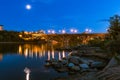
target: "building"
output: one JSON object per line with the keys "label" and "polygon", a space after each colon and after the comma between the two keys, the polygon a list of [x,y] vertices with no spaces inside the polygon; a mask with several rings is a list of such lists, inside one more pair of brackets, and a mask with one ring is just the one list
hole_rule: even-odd
{"label": "building", "polygon": [[2,61],[3,57],[2,53],[0,53],[0,61]]}
{"label": "building", "polygon": [[3,31],[3,25],[0,25],[0,31]]}

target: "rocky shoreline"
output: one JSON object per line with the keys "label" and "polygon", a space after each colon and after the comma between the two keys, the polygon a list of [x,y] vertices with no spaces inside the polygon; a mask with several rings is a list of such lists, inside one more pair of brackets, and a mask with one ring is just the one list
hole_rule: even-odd
{"label": "rocky shoreline", "polygon": [[46,60],[46,62],[45,66],[48,67],[52,67],[54,69],[59,72],[67,72],[70,76],[65,78],[53,79],[56,80],[104,80],[102,79],[97,79],[99,78],[95,75],[99,72],[102,71],[107,64],[110,59],[108,56],[103,53],[100,52],[103,52],[100,48],[79,46],[73,49],[72,50],[69,54],[69,56],[64,58],[60,60],[50,59],[52,60]]}

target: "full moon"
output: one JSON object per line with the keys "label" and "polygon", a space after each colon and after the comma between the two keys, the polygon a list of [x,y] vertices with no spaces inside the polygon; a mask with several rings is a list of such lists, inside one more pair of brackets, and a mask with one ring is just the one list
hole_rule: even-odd
{"label": "full moon", "polygon": [[27,10],[30,10],[31,9],[31,5],[27,4],[26,7]]}

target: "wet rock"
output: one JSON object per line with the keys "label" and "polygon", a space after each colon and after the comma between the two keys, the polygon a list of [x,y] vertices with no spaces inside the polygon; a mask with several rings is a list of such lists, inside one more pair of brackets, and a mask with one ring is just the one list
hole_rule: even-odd
{"label": "wet rock", "polygon": [[58,64],[58,62],[51,62],[51,63],[53,66]]}
{"label": "wet rock", "polygon": [[62,68],[63,66],[63,64],[61,63],[56,63],[52,66],[55,68]]}
{"label": "wet rock", "polygon": [[75,71],[79,71],[80,69],[80,67],[78,66],[74,66],[70,68]]}
{"label": "wet rock", "polygon": [[82,69],[89,69],[89,66],[86,64],[81,64],[78,66]]}
{"label": "wet rock", "polygon": [[51,66],[52,65],[48,62],[44,65],[47,67]]}
{"label": "wet rock", "polygon": [[66,60],[61,60],[61,63],[64,65],[68,64],[68,61]]}
{"label": "wet rock", "polygon": [[44,62],[51,62],[51,60],[47,60]]}
{"label": "wet rock", "polygon": [[72,64],[74,63],[69,63],[68,66],[70,68],[76,65]]}
{"label": "wet rock", "polygon": [[82,58],[80,58],[79,61],[80,62],[84,64],[89,64],[89,61]]}
{"label": "wet rock", "polygon": [[56,69],[56,71],[61,72],[65,72],[69,70],[65,67],[63,67],[61,68]]}
{"label": "wet rock", "polygon": [[55,59],[51,59],[51,62],[57,62],[57,60]]}
{"label": "wet rock", "polygon": [[76,64],[74,65],[79,65],[79,57],[78,57],[73,56],[69,58],[69,62]]}
{"label": "wet rock", "polygon": [[91,68],[98,68],[103,67],[103,62],[92,62],[90,65]]}
{"label": "wet rock", "polygon": [[72,75],[77,73],[74,71],[70,71],[69,70],[68,74]]}

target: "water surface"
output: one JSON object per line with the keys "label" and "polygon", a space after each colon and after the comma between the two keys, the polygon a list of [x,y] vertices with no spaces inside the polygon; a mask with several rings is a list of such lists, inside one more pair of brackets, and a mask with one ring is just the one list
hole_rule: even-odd
{"label": "water surface", "polygon": [[[9,44],[0,44],[0,80],[29,80],[27,79],[32,80],[51,80],[55,78],[64,77],[68,76],[67,75],[67,73],[59,73],[52,69],[53,68],[48,68],[44,66],[45,64],[45,60],[48,60],[53,58],[57,59],[61,59],[63,57],[67,56],[68,52],[62,51],[55,51],[54,47],[53,45],[43,44],[14,44],[16,43],[12,44],[8,43]],[[29,68],[31,72],[30,71],[30,75],[27,75],[24,71],[25,68]],[[29,76],[29,78],[25,78],[27,77]]]}

